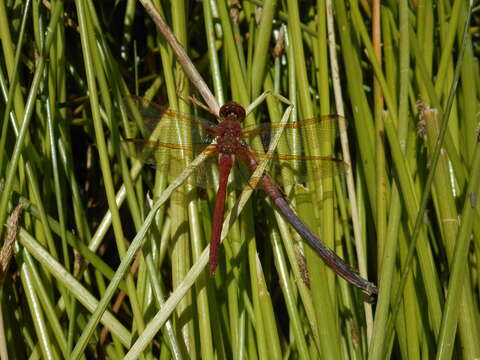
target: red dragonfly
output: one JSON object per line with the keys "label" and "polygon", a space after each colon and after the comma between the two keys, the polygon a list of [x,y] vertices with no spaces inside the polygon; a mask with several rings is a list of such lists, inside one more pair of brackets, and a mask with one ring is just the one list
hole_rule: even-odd
{"label": "red dragonfly", "polygon": [[[126,144],[132,144],[135,149],[133,156],[164,171],[173,178],[185,169],[187,157],[192,158],[205,150],[212,160],[210,165],[218,166],[219,172],[218,187],[213,220],[210,247],[210,273],[213,274],[218,264],[218,249],[223,221],[226,195],[231,169],[241,174],[230,181],[230,186],[239,187],[238,178],[248,179],[258,165],[259,160],[271,157],[267,172],[262,177],[259,183],[283,217],[287,220],[298,233],[337,274],[372,297],[376,296],[377,290],[375,285],[362,277],[324,244],[298,217],[288,204],[283,193],[273,184],[278,183],[285,185],[305,182],[307,171],[315,180],[331,175],[346,164],[337,159],[300,153],[293,155],[276,152],[272,155],[265,154],[267,143],[278,131],[282,131],[282,141],[278,147],[294,147],[304,142],[313,143],[313,137],[320,138],[333,130],[337,116],[330,116],[305,120],[300,122],[281,125],[268,123],[242,129],[241,124],[245,117],[245,109],[235,102],[228,102],[220,108],[218,125],[204,119],[185,115],[169,110],[162,111],[141,100],[148,107],[142,111],[142,116],[147,125],[147,132],[151,134],[150,139],[125,139]],[[214,177],[215,171],[211,171],[211,166],[201,166],[196,171],[194,176],[196,185],[204,186],[215,184]],[[303,150],[307,146],[298,146]]]}

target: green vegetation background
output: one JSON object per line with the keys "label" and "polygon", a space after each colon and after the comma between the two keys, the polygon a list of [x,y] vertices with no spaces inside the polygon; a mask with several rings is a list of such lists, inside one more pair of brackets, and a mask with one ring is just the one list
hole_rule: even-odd
{"label": "green vegetation background", "polygon": [[[345,172],[326,179],[309,179],[318,186],[284,188],[298,213],[329,247],[380,288],[377,304],[368,304],[362,293],[339,278],[304,244],[258,190],[236,218],[222,246],[218,271],[212,278],[206,269],[215,188],[203,192],[182,183],[127,156],[121,140],[140,135],[126,116],[126,99],[132,93],[182,112],[211,116],[187,99],[188,94],[202,100],[147,12],[150,1],[62,1],[0,0],[0,122],[0,206],[1,270],[0,355],[2,359],[124,358],[199,359],[388,359],[472,359],[480,357],[479,286],[480,254],[480,227],[478,201],[480,169],[479,124],[478,5],[464,0],[351,1],[154,1],[220,104],[233,99],[246,107],[265,90],[282,95],[295,105],[290,122],[338,113],[340,137],[322,137],[305,152],[338,157],[349,163]],[[286,106],[270,95],[246,122],[279,121]],[[226,208],[231,209],[241,193],[230,192]]]}

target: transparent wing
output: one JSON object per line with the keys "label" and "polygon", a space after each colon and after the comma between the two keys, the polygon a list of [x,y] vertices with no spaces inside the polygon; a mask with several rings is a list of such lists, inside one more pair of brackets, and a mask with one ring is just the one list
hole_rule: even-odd
{"label": "transparent wing", "polygon": [[[289,185],[297,183],[311,183],[327,177],[331,177],[345,171],[346,165],[343,161],[331,156],[337,136],[336,131],[339,116],[333,115],[319,117],[282,125],[278,124],[262,124],[258,126],[244,128],[244,139],[250,146],[254,155],[258,161],[271,157],[268,171],[277,184]],[[277,149],[272,155],[266,155],[265,152],[269,145],[270,141],[278,132],[282,133]]]}
{"label": "transparent wing", "polygon": [[182,172],[190,161],[204,151],[212,158],[197,168],[190,179],[195,185],[206,187],[213,185],[214,163],[216,159],[216,146],[211,144],[214,138],[215,124],[199,117],[189,116],[185,114],[162,108],[143,99],[135,98],[126,101],[129,106],[128,113],[130,120],[139,127],[146,138],[134,138],[124,140],[123,145],[124,149],[129,156],[149,165],[168,175],[168,179],[172,180]]}
{"label": "transparent wing", "polygon": [[210,144],[214,137],[216,124],[204,118],[174,111],[139,97],[131,97],[124,99],[127,106],[127,112],[132,125],[135,125],[141,132],[143,138],[148,138],[154,140],[159,140],[163,143],[187,146],[193,145],[197,146]]}
{"label": "transparent wing", "polygon": [[[215,137],[216,124],[204,119],[165,109],[143,99],[129,99],[129,117],[135,122],[145,135],[146,139],[128,139],[124,141],[124,146],[129,155],[160,170],[168,175],[169,179],[173,179],[180,174],[191,160],[203,151],[208,153],[211,159],[196,169],[192,179],[194,184],[203,187],[215,186],[217,174],[217,150],[215,145],[211,143]],[[345,163],[330,156],[324,156],[335,141],[338,116],[325,116],[288,124],[264,124],[243,128],[243,139],[250,146],[250,150],[259,162],[269,157],[270,163],[267,169],[274,181],[280,185],[314,182],[326,177],[330,177],[344,170]],[[234,175],[230,177],[230,188],[243,188],[251,175],[251,169],[237,161],[233,171]],[[272,155],[264,154],[271,140],[278,132],[282,132],[278,147]]]}

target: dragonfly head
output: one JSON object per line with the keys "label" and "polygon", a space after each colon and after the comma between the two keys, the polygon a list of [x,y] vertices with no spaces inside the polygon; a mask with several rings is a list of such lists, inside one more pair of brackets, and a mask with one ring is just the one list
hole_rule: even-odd
{"label": "dragonfly head", "polygon": [[240,122],[244,120],[245,116],[245,111],[243,107],[237,103],[232,101],[225,104],[221,107],[219,112],[219,116],[222,121],[227,120],[231,120]]}

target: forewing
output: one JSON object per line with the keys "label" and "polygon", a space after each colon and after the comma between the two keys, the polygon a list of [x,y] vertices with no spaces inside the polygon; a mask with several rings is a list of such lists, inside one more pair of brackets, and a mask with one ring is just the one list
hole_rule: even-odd
{"label": "forewing", "polygon": [[136,97],[127,97],[125,101],[127,113],[132,125],[136,126],[140,130],[142,138],[161,141],[164,143],[180,145],[207,145],[212,142],[215,130],[216,124],[204,118],[179,112],[166,108],[142,98]]}

